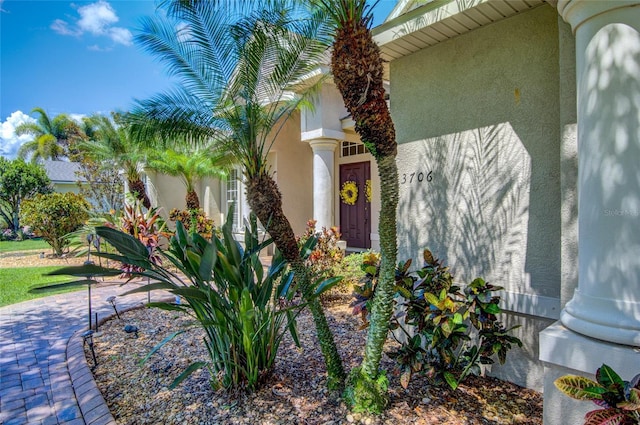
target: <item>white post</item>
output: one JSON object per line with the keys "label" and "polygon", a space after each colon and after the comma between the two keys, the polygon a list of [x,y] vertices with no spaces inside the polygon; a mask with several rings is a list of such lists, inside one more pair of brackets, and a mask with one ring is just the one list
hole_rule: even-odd
{"label": "white post", "polygon": [[579,257],[578,287],[561,314],[561,322],[571,330],[598,339],[624,345],[640,346],[640,175],[639,171],[640,157],[640,0],[612,1],[561,0],[558,4],[559,14],[571,25],[576,36],[576,44],[578,155],[578,230]]}
{"label": "white post", "polygon": [[334,154],[335,150],[338,145],[338,141],[331,139],[316,139],[309,142],[313,152],[313,162],[314,218],[317,222],[316,226],[318,230],[323,227],[330,228],[334,224],[333,220],[334,202]]}

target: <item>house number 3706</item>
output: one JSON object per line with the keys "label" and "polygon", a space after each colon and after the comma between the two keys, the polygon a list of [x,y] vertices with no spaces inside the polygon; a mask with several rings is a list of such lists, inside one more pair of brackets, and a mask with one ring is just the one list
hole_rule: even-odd
{"label": "house number 3706", "polygon": [[414,172],[409,174],[403,173],[400,177],[400,184],[411,184],[415,182],[420,183],[425,182],[423,181],[430,182],[433,180],[432,171],[427,172],[429,173],[419,172]]}

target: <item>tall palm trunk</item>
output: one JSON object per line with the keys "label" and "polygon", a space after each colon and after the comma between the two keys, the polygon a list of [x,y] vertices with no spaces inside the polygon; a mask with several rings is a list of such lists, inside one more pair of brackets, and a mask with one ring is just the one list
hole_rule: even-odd
{"label": "tall palm trunk", "polygon": [[145,208],[150,209],[151,203],[147,195],[146,190],[144,183],[141,179],[137,178],[138,179],[129,179],[128,182],[130,192],[142,203]]}
{"label": "tall palm trunk", "polygon": [[186,206],[187,210],[199,209],[200,205],[199,198],[195,190],[188,190],[186,196],[185,201],[186,199]]}
{"label": "tall palm trunk", "polygon": [[248,203],[263,224],[268,226],[269,232],[276,246],[291,265],[303,296],[308,303],[315,323],[317,335],[326,364],[328,376],[328,387],[333,390],[341,387],[345,378],[345,374],[340,356],[323,310],[317,297],[313,297],[314,289],[311,283],[311,276],[301,257],[294,232],[282,209],[282,198],[276,182],[267,173],[263,172],[256,176],[248,178],[246,186]]}
{"label": "tall palm trunk", "polygon": [[384,343],[387,337],[390,319],[393,312],[393,301],[397,250],[396,229],[396,213],[398,201],[398,174],[395,159],[397,151],[394,126],[386,103],[383,82],[383,68],[379,48],[374,42],[366,20],[359,16],[351,16],[344,22],[340,22],[336,31],[332,57],[332,71],[336,84],[342,95],[346,106],[355,123],[355,128],[364,143],[376,159],[381,185],[381,206],[379,228],[381,255],[380,275],[373,299],[364,357],[361,367],[353,370],[348,379],[345,398],[354,410],[381,412],[387,403],[387,380],[384,372],[378,371]]}

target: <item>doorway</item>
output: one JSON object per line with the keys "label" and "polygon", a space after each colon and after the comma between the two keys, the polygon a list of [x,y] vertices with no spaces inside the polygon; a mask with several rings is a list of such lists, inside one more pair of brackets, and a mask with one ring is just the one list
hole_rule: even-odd
{"label": "doorway", "polygon": [[367,249],[371,247],[370,235],[371,231],[370,227],[371,193],[370,187],[371,183],[370,178],[370,161],[340,165],[340,230],[342,234],[342,239],[346,241],[349,248],[354,248]]}

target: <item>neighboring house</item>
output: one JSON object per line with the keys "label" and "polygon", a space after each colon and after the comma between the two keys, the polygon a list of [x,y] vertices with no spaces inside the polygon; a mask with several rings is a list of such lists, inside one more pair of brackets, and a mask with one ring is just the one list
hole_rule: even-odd
{"label": "neighboring house", "polygon": [[[544,412],[546,424],[581,423],[585,412],[593,408],[559,394],[552,382],[565,373],[590,374],[606,362],[628,380],[640,370],[640,316],[640,180],[637,175],[640,146],[640,0],[462,0],[419,2],[401,0],[387,21],[373,32],[387,62],[391,108],[399,145],[400,200],[398,211],[399,260],[411,257],[418,266],[424,247],[446,262],[462,284],[478,276],[505,288],[503,304],[509,325],[520,325],[517,334],[526,346],[510,353],[505,366],[492,366],[488,373],[545,392]],[[338,92],[329,78],[317,98],[314,113],[304,112],[292,117],[269,155],[281,191],[285,210],[297,234],[302,233],[307,218],[316,218],[319,226],[339,225],[350,249],[378,248],[379,183],[376,164],[357,137]],[[205,212],[222,221],[230,201],[239,203],[239,217],[248,214],[239,172],[226,182],[203,181],[199,192]],[[184,194],[165,177],[150,175],[155,202],[168,208],[184,207]],[[359,192],[350,206],[339,196],[344,181],[354,182]],[[317,75],[329,74],[328,68],[319,67]],[[370,185],[371,198],[364,194]]]}
{"label": "neighboring house", "polygon": [[55,192],[64,193],[68,192],[79,193],[80,189],[77,182],[86,183],[86,178],[76,176],[76,172],[80,170],[80,164],[75,162],[49,160],[45,160],[42,164],[45,170],[47,175],[51,181]]}

